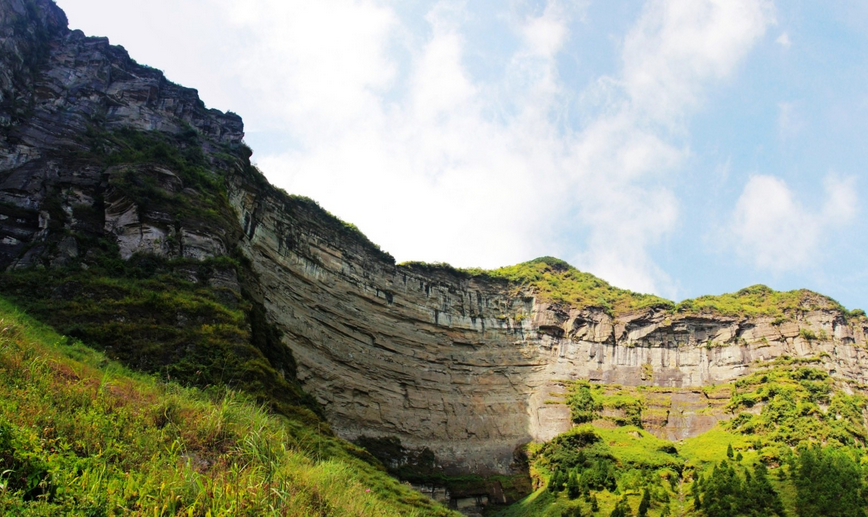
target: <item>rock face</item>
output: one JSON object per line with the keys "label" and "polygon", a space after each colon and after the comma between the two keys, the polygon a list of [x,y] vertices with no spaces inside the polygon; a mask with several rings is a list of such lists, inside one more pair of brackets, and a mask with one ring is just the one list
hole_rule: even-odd
{"label": "rock face", "polygon": [[[703,410],[716,405],[699,387],[730,381],[779,356],[817,357],[832,374],[865,383],[867,373],[865,319],[848,320],[839,309],[822,305],[801,307],[790,320],[673,313],[658,307],[614,316],[598,308],[549,303],[532,289],[486,276],[474,276],[447,268],[401,266],[355,231],[307,200],[288,196],[250,172],[249,152],[241,143],[244,128],[239,117],[204,108],[195,91],[169,83],[159,71],[138,65],[121,48],[67,29],[65,15],[49,0],[0,0],[0,225],[0,267],[63,266],[86,253],[76,231],[113,241],[124,259],[138,252],[202,260],[240,249],[258,276],[255,291],[296,359],[300,382],[322,405],[332,427],[343,437],[398,437],[407,447],[430,448],[445,468],[462,472],[508,472],[517,446],[529,441],[549,439],[571,426],[566,406],[550,403],[570,379],[671,388],[673,393],[658,408],[666,418],[650,416],[647,425],[661,436],[677,439],[703,432],[725,415],[709,415]],[[81,156],[101,152],[102,135],[137,129],[170,136],[182,143],[188,133],[197,137],[187,150],[201,152],[215,178],[221,178],[234,213],[227,218],[195,216],[142,202],[120,186],[132,182],[195,204],[211,195],[176,168],[146,162],[97,165]],[[123,144],[107,143],[116,152]]]}
{"label": "rock face", "polygon": [[[792,321],[776,322],[771,317],[745,318],[670,314],[667,310],[655,309],[613,317],[595,308],[574,309],[546,302],[514,285],[451,271],[420,271],[394,264],[389,257],[325,224],[311,211],[247,192],[233,198],[248,226],[246,246],[261,277],[268,309],[283,330],[299,365],[299,377],[306,389],[320,400],[336,430],[344,436],[398,436],[407,446],[430,447],[445,464],[478,472],[508,470],[515,447],[528,441],[549,439],[570,428],[568,408],[547,402],[563,389],[563,381],[581,379],[613,384],[692,388],[728,382],[779,356],[819,357],[826,368],[840,376],[864,383],[866,373],[865,327],[849,324],[837,309],[807,310]],[[670,399],[669,418],[654,431],[673,440],[695,435],[712,427],[723,415],[707,414],[708,398],[701,390],[678,389]]]}
{"label": "rock face", "polygon": [[[160,187],[169,191],[184,189],[175,172],[145,164],[133,169],[96,167],[83,156],[102,151],[94,148],[94,132],[111,132],[120,128],[178,134],[193,131],[207,141],[204,150],[221,145],[239,145],[244,133],[240,117],[205,108],[196,91],[169,83],[160,71],[136,64],[121,47],[111,46],[106,38],[88,38],[80,31],[67,30],[65,14],[51,1],[1,0],[0,5],[0,129],[0,231],[0,261],[23,266],[46,262],[40,259],[48,247],[58,244],[58,229],[94,231],[93,224],[104,224],[104,230],[116,237],[125,258],[138,251],[168,253],[167,236],[177,234],[177,242],[189,241],[183,256],[198,257],[223,253],[233,243],[223,237],[217,227],[204,231],[200,228],[175,227],[176,216],[138,205],[113,186],[111,179],[124,174],[153,178]],[[83,207],[94,207],[105,214],[104,221],[82,216]]]}

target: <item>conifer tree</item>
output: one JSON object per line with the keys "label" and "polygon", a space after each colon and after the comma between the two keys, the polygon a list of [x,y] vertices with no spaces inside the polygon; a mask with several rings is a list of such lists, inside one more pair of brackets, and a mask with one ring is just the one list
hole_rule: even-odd
{"label": "conifer tree", "polygon": [[578,479],[575,470],[569,472],[567,484],[567,492],[569,499],[576,499],[581,495],[581,491],[579,485]]}
{"label": "conifer tree", "polygon": [[626,499],[626,496],[622,496],[619,500],[609,517],[628,517],[631,515],[629,506]]}
{"label": "conifer tree", "polygon": [[647,487],[643,492],[642,498],[639,505],[638,510],[638,517],[647,517],[648,511],[650,507],[650,496]]}
{"label": "conifer tree", "polygon": [[552,475],[549,482],[548,489],[551,492],[557,492],[561,490],[563,483],[563,473],[560,469],[556,469]]}
{"label": "conifer tree", "polygon": [[861,474],[860,468],[847,451],[812,447],[802,451],[797,462],[797,466],[792,476],[797,489],[796,508],[799,517],[866,517],[866,486]]}
{"label": "conifer tree", "polygon": [[755,468],[753,477],[746,482],[746,489],[745,500],[747,513],[759,515],[776,515],[780,517],[784,517],[784,507],[779,495],[774,489],[768,479],[768,472],[764,463],[759,462]]}

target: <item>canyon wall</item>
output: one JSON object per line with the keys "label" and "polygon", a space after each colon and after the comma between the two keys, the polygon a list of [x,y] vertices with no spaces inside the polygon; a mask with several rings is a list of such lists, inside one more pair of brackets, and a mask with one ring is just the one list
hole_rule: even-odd
{"label": "canyon wall", "polygon": [[[249,165],[249,151],[241,143],[244,128],[239,117],[204,108],[195,91],[169,83],[159,71],[138,65],[121,48],[67,29],[63,13],[51,1],[0,0],[0,183],[0,265],[4,267],[62,267],[87,254],[82,236],[112,240],[123,259],[144,252],[171,258],[202,259],[239,251],[256,274],[248,293],[262,303],[296,359],[298,380],[320,402],[333,429],[343,437],[398,437],[407,447],[432,449],[441,465],[458,472],[508,472],[517,446],[532,440],[545,440],[570,427],[569,412],[560,398],[568,381],[582,379],[611,384],[660,386],[673,390],[665,416],[648,421],[648,427],[661,436],[678,439],[704,431],[726,414],[704,410],[716,404],[699,387],[728,382],[779,356],[812,357],[837,377],[866,382],[865,319],[848,319],[837,307],[821,302],[800,307],[789,319],[683,314],[660,308],[613,315],[601,309],[551,303],[529,288],[483,274],[474,275],[444,267],[398,265],[363,236],[306,199],[289,196],[266,183]],[[137,179],[195,205],[214,193],[197,191],[166,163],[108,163],[100,157],[104,135],[127,129],[167,134],[181,143],[190,133],[190,149],[200,152],[228,193],[229,218],[201,217],[138,201],[115,180],[120,177]]]}
{"label": "canyon wall", "polygon": [[525,288],[482,275],[474,276],[445,267],[403,266],[310,207],[273,194],[236,191],[232,199],[246,227],[245,246],[262,281],[266,307],[284,332],[299,365],[299,380],[324,406],[329,420],[341,436],[397,436],[407,446],[431,448],[445,465],[476,471],[507,472],[517,446],[528,441],[549,439],[571,427],[567,406],[556,403],[565,381],[585,379],[601,383],[675,388],[668,417],[649,426],[657,434],[674,440],[701,433],[727,415],[708,411],[708,395],[696,388],[731,381],[780,356],[813,357],[835,375],[863,383],[866,375],[865,327],[850,324],[837,308],[807,308],[793,319],[682,315],[658,308],[612,317],[601,309],[569,307],[546,302]]}

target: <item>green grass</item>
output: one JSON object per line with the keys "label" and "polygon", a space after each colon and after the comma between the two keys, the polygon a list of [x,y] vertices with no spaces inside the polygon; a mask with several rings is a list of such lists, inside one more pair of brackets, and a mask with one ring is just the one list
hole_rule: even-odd
{"label": "green grass", "polygon": [[14,306],[0,298],[0,514],[9,515],[251,515],[323,516],[328,515],[449,515],[453,514],[387,476],[363,449],[324,434],[306,422],[270,414],[244,394],[230,390],[185,388],[176,384],[131,371],[75,340],[70,340],[18,313]]}
{"label": "green grass", "polygon": [[470,274],[505,280],[517,286],[533,288],[542,298],[579,307],[598,307],[613,314],[621,313],[659,306],[668,308],[673,306],[672,302],[653,295],[635,293],[631,291],[617,288],[588,273],[581,272],[564,261],[550,257],[542,257],[528,262],[487,271],[479,270],[467,270]]}
{"label": "green grass", "polygon": [[708,295],[682,301],[674,308],[677,313],[694,314],[709,313],[730,316],[778,316],[776,322],[780,323],[787,320],[787,316],[799,312],[826,309],[839,311],[846,315],[852,315],[857,318],[862,311],[856,310],[851,313],[833,299],[805,289],[782,292],[773,290],[764,285],[755,285],[736,292],[713,296]]}
{"label": "green grass", "polygon": [[632,426],[623,426],[614,428],[598,428],[594,429],[608,447],[611,454],[621,466],[625,467],[645,469],[670,469],[678,472],[682,467],[684,461],[676,454],[671,441],[661,439],[639,428]]}
{"label": "green grass", "polygon": [[849,312],[835,300],[805,289],[782,292],[775,291],[764,285],[751,286],[734,293],[704,296],[676,303],[654,295],[637,293],[615,287],[593,275],[578,270],[564,261],[551,257],[541,257],[530,261],[491,270],[475,268],[463,269],[455,268],[445,263],[406,262],[399,265],[413,271],[428,273],[442,272],[463,278],[473,278],[503,281],[519,291],[529,289],[542,299],[578,308],[593,307],[599,308],[614,316],[654,307],[665,309],[674,314],[689,315],[705,314],[731,316],[773,316],[778,325],[800,312],[823,309],[840,311],[847,318],[865,319],[865,313],[860,308]]}
{"label": "green grass", "polygon": [[[748,460],[752,459],[749,455],[754,443],[748,437],[734,433],[721,426],[717,426],[698,436],[685,440],[677,446],[679,453],[691,466],[701,468],[708,464],[713,464],[717,463],[726,457],[727,448],[731,446],[733,450],[741,452]],[[755,450],[752,457],[756,457]]]}
{"label": "green grass", "polygon": [[[836,387],[832,379],[825,371],[808,366],[795,364],[774,367],[756,372],[735,382],[735,391],[726,410],[739,416],[723,424],[724,428],[743,435],[753,437],[755,447],[767,462],[780,461],[781,452],[791,447],[803,447],[818,443],[827,446],[845,446],[863,448],[868,444],[868,430],[865,425],[864,415],[868,408],[868,397],[857,392],[851,395]],[[744,411],[759,404],[762,408],[760,414],[752,414]]]}
{"label": "green grass", "polygon": [[81,340],[129,366],[194,386],[226,386],[245,391],[283,413],[318,410],[295,382],[295,363],[287,348],[280,341],[280,335],[264,318],[261,307],[238,291],[213,285],[207,281],[216,273],[242,278],[246,271],[225,257],[203,262],[187,260],[169,260],[147,255],[124,261],[118,259],[116,249],[96,253],[90,252],[82,262],[65,268],[12,270],[0,276],[0,292],[42,321],[48,323],[64,334]]}

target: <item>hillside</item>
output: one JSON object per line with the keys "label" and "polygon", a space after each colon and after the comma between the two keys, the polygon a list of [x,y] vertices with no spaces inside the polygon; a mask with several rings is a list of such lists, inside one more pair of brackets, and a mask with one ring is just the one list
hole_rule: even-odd
{"label": "hillside", "polygon": [[299,515],[351,515],[362,516],[449,515],[453,514],[386,475],[382,467],[363,450],[328,434],[311,423],[270,414],[242,393],[216,387],[206,390],[183,387],[167,380],[133,372],[68,337],[62,336],[23,315],[6,300],[0,300],[0,495],[0,513],[7,515]]}
{"label": "hillside", "polygon": [[[397,263],[353,225],[333,216],[314,201],[278,190],[252,165],[240,116],[206,108],[194,90],[168,82],[159,70],[136,63],[124,49],[68,28],[64,13],[50,0],[0,0],[0,245],[0,296],[63,336],[33,343],[42,363],[22,352],[8,396],[65,400],[64,374],[53,366],[90,357],[75,375],[117,380],[138,405],[175,400],[178,407],[141,412],[114,398],[93,430],[27,420],[11,401],[6,428],[24,453],[4,459],[24,474],[33,465],[55,465],[17,479],[9,504],[86,506],[84,488],[103,481],[81,477],[92,461],[105,461],[106,442],[136,437],[107,434],[130,425],[145,442],[122,443],[105,468],[112,491],[93,505],[154,509],[116,483],[123,467],[146,472],[129,484],[158,487],[180,481],[154,465],[181,465],[191,481],[165,512],[200,512],[196,501],[222,497],[208,483],[274,488],[272,467],[244,460],[243,443],[260,432],[246,421],[268,422],[269,444],[291,444],[268,452],[288,479],[296,468],[312,477],[289,492],[336,491],[309,497],[332,501],[318,510],[303,496],[286,504],[295,511],[339,515],[358,483],[368,482],[385,512],[442,512],[383,477],[375,464],[468,515],[515,502],[557,473],[592,464],[578,461],[557,469],[560,454],[575,455],[588,443],[571,444],[573,434],[593,440],[595,459],[605,458],[615,483],[656,486],[658,477],[693,486],[684,473],[703,471],[720,458],[720,444],[732,441],[749,463],[729,470],[757,477],[757,457],[768,467],[808,443],[845,447],[855,459],[861,454],[864,406],[857,398],[868,378],[868,318],[808,290],[777,292],[763,286],[678,303],[621,289],[550,256],[489,271],[456,269],[444,264]],[[551,511],[576,505],[557,492],[540,492],[511,511]],[[225,424],[234,434],[213,444],[204,425],[227,403],[243,415]],[[749,416],[777,403],[800,413],[783,412],[775,425]],[[51,419],[88,422],[80,400]],[[349,476],[317,484],[324,459]],[[245,508],[276,503],[272,493],[253,490]],[[794,510],[796,484],[777,484],[784,506]],[[617,501],[610,481],[597,495],[598,505],[607,509]],[[767,437],[744,446],[746,432]],[[638,512],[639,494],[631,492],[627,501]],[[45,430],[61,446],[46,448]],[[172,452],[174,440],[194,452]],[[807,378],[791,377],[801,367],[808,368]],[[54,341],[81,343],[52,349]],[[661,488],[672,500],[677,487]],[[84,467],[66,472],[66,461]]]}
{"label": "hillside", "polygon": [[565,401],[577,426],[546,443],[529,446],[531,469],[538,491],[501,513],[500,517],[598,515],[698,516],[725,517],[740,515],[814,516],[827,515],[864,516],[868,503],[868,399],[865,385],[834,381],[826,372],[815,367],[818,361],[781,360],[733,383],[707,388],[706,395],[719,401],[718,411],[732,417],[702,434],[675,443],[657,438],[643,429],[643,413],[653,408],[656,391],[574,382]]}

